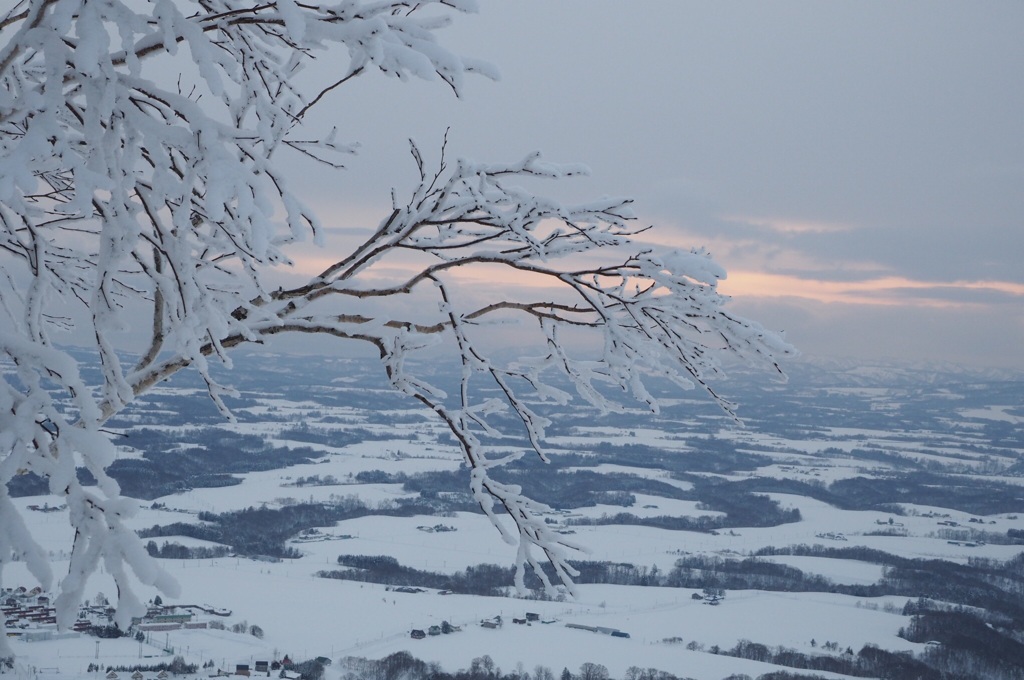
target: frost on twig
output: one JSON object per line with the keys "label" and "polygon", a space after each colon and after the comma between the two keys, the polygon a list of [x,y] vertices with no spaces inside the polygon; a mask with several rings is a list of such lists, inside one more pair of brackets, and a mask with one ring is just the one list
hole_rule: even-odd
{"label": "frost on twig", "polygon": [[[534,550],[548,560],[564,583],[571,584],[572,569],[565,550],[577,548],[549,530],[537,515],[547,509],[526,497],[519,488],[497,482],[488,471],[522,454],[493,459],[477,434],[493,437],[511,436],[492,423],[492,416],[511,412],[520,425],[520,432],[539,456],[546,460],[542,444],[548,420],[530,403],[566,404],[572,396],[561,386],[568,383],[580,399],[600,410],[621,410],[625,406],[608,393],[628,394],[645,408],[656,411],[659,403],[646,386],[651,379],[669,380],[684,389],[700,387],[727,412],[734,415],[733,405],[716,393],[709,383],[723,354],[778,368],[773,356],[791,351],[783,342],[757,324],[727,313],[715,284],[726,274],[702,251],[658,253],[631,249],[631,216],[628,200],[610,199],[579,206],[565,206],[517,188],[517,182],[532,176],[559,177],[576,171],[542,163],[537,154],[511,165],[479,165],[460,160],[449,171],[425,172],[421,153],[413,149],[421,180],[408,202],[398,207],[350,257],[323,272],[314,285],[289,301],[298,311],[325,297],[373,297],[422,292],[436,299],[440,318],[433,324],[388,321],[392,333],[376,342],[394,386],[434,410],[450,426],[472,470],[471,487],[476,500],[508,539],[519,544],[519,584],[523,565],[532,565],[542,579]],[[461,270],[483,266],[507,271],[495,275],[505,281],[528,276],[547,297],[535,300],[507,297],[479,303],[456,283]],[[446,395],[411,373],[407,359],[414,350],[427,345],[431,335],[442,335],[460,373],[458,394]],[[537,352],[533,357],[502,363],[488,346],[489,320],[515,317],[533,329]],[[381,260],[411,250],[426,256],[426,265],[392,287],[368,291],[359,278]],[[504,527],[502,518],[510,519],[515,530]],[[500,398],[477,396],[495,390]],[[356,325],[370,324],[369,319],[355,319]]]}
{"label": "frost on twig", "polygon": [[[288,263],[287,245],[321,232],[319,220],[292,192],[275,158],[296,151],[332,169],[354,146],[337,140],[345,132],[308,130],[306,112],[367,72],[440,79],[458,94],[468,73],[497,77],[490,66],[449,53],[435,38],[453,14],[475,10],[472,0],[401,2],[347,0],[333,5],[231,0],[129,2],[125,0],[20,0],[0,15],[0,349],[6,362],[0,375],[0,564],[21,558],[47,588],[54,578],[42,551],[6,495],[6,481],[28,471],[48,479],[50,491],[66,500],[74,536],[69,569],[60,582],[59,620],[68,625],[89,574],[101,565],[117,582],[121,623],[141,611],[132,586],[140,581],[171,593],[175,587],[124,523],[135,507],[105,472],[115,453],[102,425],[151,386],[186,368],[199,372],[216,407],[231,417],[220,396],[231,391],[212,377],[210,361],[230,364],[231,349],[282,333],[326,335],[375,346],[391,384],[436,413],[450,428],[471,471],[471,489],[480,506],[517,550],[519,586],[526,567],[550,561],[560,581],[571,585],[570,545],[538,519],[544,507],[490,473],[523,453],[499,453],[486,443],[495,437],[520,437],[541,458],[547,420],[537,403],[563,405],[576,397],[601,410],[623,408],[609,393],[628,395],[646,408],[658,409],[647,382],[653,377],[704,390],[730,413],[734,410],[709,384],[723,354],[770,366],[790,348],[759,326],[728,313],[715,284],[725,274],[701,251],[659,253],[636,247],[630,200],[614,198],[567,206],[520,187],[524,182],[571,177],[586,169],[548,163],[536,153],[510,164],[482,164],[411,150],[418,179],[367,239],[300,287],[270,290],[262,279],[268,266]],[[446,352],[459,374],[459,391],[447,395],[414,369],[414,357]],[[77,360],[56,342],[68,329],[89,340],[102,377],[94,384],[82,379]],[[505,362],[492,343],[494,326],[514,323],[534,345],[527,358]],[[340,66],[331,78],[306,90],[295,77],[304,64],[322,54]],[[134,361],[124,362],[119,333],[144,326],[149,332]],[[466,286],[464,274],[476,272],[518,286]],[[172,82],[155,57],[188,65]],[[99,482],[94,489],[80,486],[75,467],[85,466]],[[424,300],[415,319],[400,314],[407,299]],[[500,419],[509,413],[518,427],[506,432]]]}

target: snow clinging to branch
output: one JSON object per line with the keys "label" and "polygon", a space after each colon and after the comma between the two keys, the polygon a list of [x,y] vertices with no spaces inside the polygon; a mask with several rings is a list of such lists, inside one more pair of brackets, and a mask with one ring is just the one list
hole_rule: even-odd
{"label": "snow clinging to branch", "polygon": [[[734,408],[709,383],[724,355],[778,369],[775,357],[792,352],[779,337],[727,311],[716,284],[726,273],[701,250],[655,252],[638,247],[631,202],[617,197],[570,206],[521,188],[525,180],[561,180],[586,172],[583,167],[549,163],[536,153],[510,164],[478,163],[410,145],[416,184],[397,196],[369,237],[299,287],[272,290],[263,281],[268,267],[286,262],[289,243],[322,232],[320,220],[292,191],[276,157],[300,153],[330,170],[354,147],[338,142],[339,132],[308,130],[306,112],[366,73],[438,79],[459,95],[466,75],[498,76],[492,67],[442,48],[436,33],[458,15],[477,9],[471,0],[404,2],[349,0],[320,5],[283,0],[254,3],[237,0],[18,0],[0,15],[0,344],[5,362],[0,380],[0,563],[22,558],[45,588],[52,584],[50,564],[8,497],[6,481],[33,471],[67,504],[74,535],[69,570],[60,579],[59,623],[70,625],[88,576],[102,565],[118,584],[118,621],[124,626],[144,608],[132,589],[140,581],[172,594],[176,587],[123,522],[136,508],[105,472],[116,452],[102,425],[139,395],[182,369],[199,373],[214,404],[230,418],[222,396],[231,392],[210,374],[211,361],[229,363],[230,350],[282,333],[323,335],[373,345],[392,385],[434,412],[451,430],[471,471],[470,488],[481,507],[517,551],[517,582],[549,560],[564,585],[576,574],[567,558],[576,548],[539,519],[544,507],[490,472],[524,453],[496,455],[484,442],[494,437],[520,437],[543,459],[546,420],[536,403],[563,405],[577,398],[598,409],[623,409],[618,393],[656,411],[651,378],[702,389],[731,414]],[[415,370],[412,358],[425,352],[444,353],[460,370],[458,391],[448,395]],[[494,325],[514,323],[534,344],[519,360],[507,361],[491,342]],[[101,378],[87,383],[76,359],[57,342],[68,330],[88,339]],[[503,281],[532,281],[486,299],[460,275],[484,269]],[[310,60],[327,55],[338,66],[328,80],[308,89],[295,77]],[[125,329],[137,330],[143,317],[149,341],[127,362],[117,337]],[[400,302],[413,295],[434,301],[416,318],[403,317]],[[374,272],[400,261],[403,277],[385,281]],[[75,467],[86,467],[99,483],[83,488]],[[501,429],[498,417],[512,413],[516,431]],[[168,78],[167,63],[180,64],[180,77]]]}

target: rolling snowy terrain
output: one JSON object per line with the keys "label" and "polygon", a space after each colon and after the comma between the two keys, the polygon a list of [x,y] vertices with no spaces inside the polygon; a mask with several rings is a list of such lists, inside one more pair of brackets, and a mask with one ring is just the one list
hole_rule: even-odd
{"label": "rolling snowy terrain", "polygon": [[[741,403],[742,427],[695,394],[683,394],[659,414],[550,411],[549,466],[527,456],[500,474],[552,508],[545,522],[583,549],[575,594],[516,593],[509,569],[516,554],[472,502],[458,450],[439,421],[385,386],[373,361],[265,356],[241,359],[230,378],[241,394],[230,404],[238,422],[225,423],[197,386],[181,380],[155,389],[112,422],[121,454],[111,470],[126,491],[141,499],[133,525],[181,586],[181,598],[167,599],[129,637],[42,639],[47,623],[8,627],[19,676],[41,678],[96,677],[86,669],[164,663],[179,655],[203,676],[265,661],[329,658],[324,677],[340,678],[357,666],[350,656],[377,660],[404,650],[451,673],[487,655],[502,672],[534,673],[537,666],[577,674],[584,663],[605,665],[612,678],[625,678],[634,666],[702,680],[731,676],[903,677],[891,665],[916,660],[933,670],[1014,678],[1024,673],[1024,497],[1024,380],[923,369],[874,372],[798,365],[787,385],[733,378],[721,390]],[[28,476],[12,492],[61,573],[71,539],[66,517]],[[17,562],[2,573],[5,589],[37,585]],[[109,576],[99,572],[89,583],[90,599],[116,594]],[[946,635],[943,616],[964,631],[966,616],[991,633]],[[834,670],[806,667],[807,658],[835,657]],[[514,437],[491,445],[522,448]]]}

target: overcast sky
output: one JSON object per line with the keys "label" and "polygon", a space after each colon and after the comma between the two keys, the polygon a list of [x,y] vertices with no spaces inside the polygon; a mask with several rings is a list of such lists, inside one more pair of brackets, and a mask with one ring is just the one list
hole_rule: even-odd
{"label": "overcast sky", "polygon": [[325,103],[320,119],[339,122],[341,137],[363,144],[346,173],[330,178],[312,172],[303,178],[305,196],[337,231],[374,225],[388,211],[390,187],[409,188],[414,178],[406,147],[409,136],[428,149],[437,147],[448,126],[453,154],[484,161],[513,160],[536,148],[551,160],[587,163],[593,176],[549,190],[570,200],[609,194],[633,196],[642,222],[655,224],[657,241],[682,247],[706,245],[730,273],[722,289],[734,297],[731,308],[781,331],[808,356],[876,359],[895,358],[1024,369],[1024,2],[685,2],[678,0],[481,0],[481,15],[461,18],[441,35],[449,49],[497,64],[502,80],[471,79],[459,100],[440,83],[399,82],[376,75],[363,77]]}

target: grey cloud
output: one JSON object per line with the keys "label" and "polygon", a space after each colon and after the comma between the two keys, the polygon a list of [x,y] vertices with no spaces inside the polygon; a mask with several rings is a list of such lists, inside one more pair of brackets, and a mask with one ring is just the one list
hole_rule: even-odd
{"label": "grey cloud", "polygon": [[920,301],[946,302],[953,304],[1003,305],[1019,306],[1024,311],[1024,295],[1017,294],[990,288],[969,288],[941,285],[935,285],[923,288],[905,287],[897,287],[889,288],[884,291],[870,292],[863,294],[868,297],[875,296],[880,300],[909,302]]}
{"label": "grey cloud", "polygon": [[[913,280],[946,281],[985,279],[1024,281],[1024,39],[1024,4],[1015,0],[970,2],[910,0],[898,3],[828,2],[725,3],[600,0],[484,0],[481,15],[458,20],[445,37],[457,51],[494,61],[504,74],[501,83],[472,79],[460,101],[438,83],[398,82],[370,75],[328,97],[317,115],[324,124],[339,124],[340,138],[363,143],[359,155],[345,161],[350,169],[336,177],[303,169],[303,183],[315,200],[331,208],[324,220],[335,226],[371,226],[390,208],[390,188],[408,186],[415,177],[405,140],[414,137],[435,158],[445,129],[451,127],[449,153],[481,160],[509,160],[539,148],[552,160],[588,163],[593,177],[543,188],[570,201],[606,194],[634,195],[640,219],[681,235],[679,246],[732,240],[736,256],[762,255],[781,273],[802,272],[782,255],[788,252],[828,265],[814,275],[854,281],[864,266]],[[943,322],[951,329],[958,321],[950,316],[858,310],[846,318],[830,308],[828,333],[885,332],[871,323],[901,327],[900,343],[916,336],[924,346],[937,347]],[[1005,323],[1007,301],[992,293],[966,292],[971,301],[999,306],[1001,311],[971,317],[982,337],[987,326],[1024,342],[1022,328]],[[734,220],[735,216],[842,224],[846,231],[783,234]],[[913,290],[900,295],[949,297],[950,292]],[[357,213],[341,212],[349,204],[363,206]],[[822,321],[820,307],[806,324]],[[850,344],[839,338],[836,351]]]}

